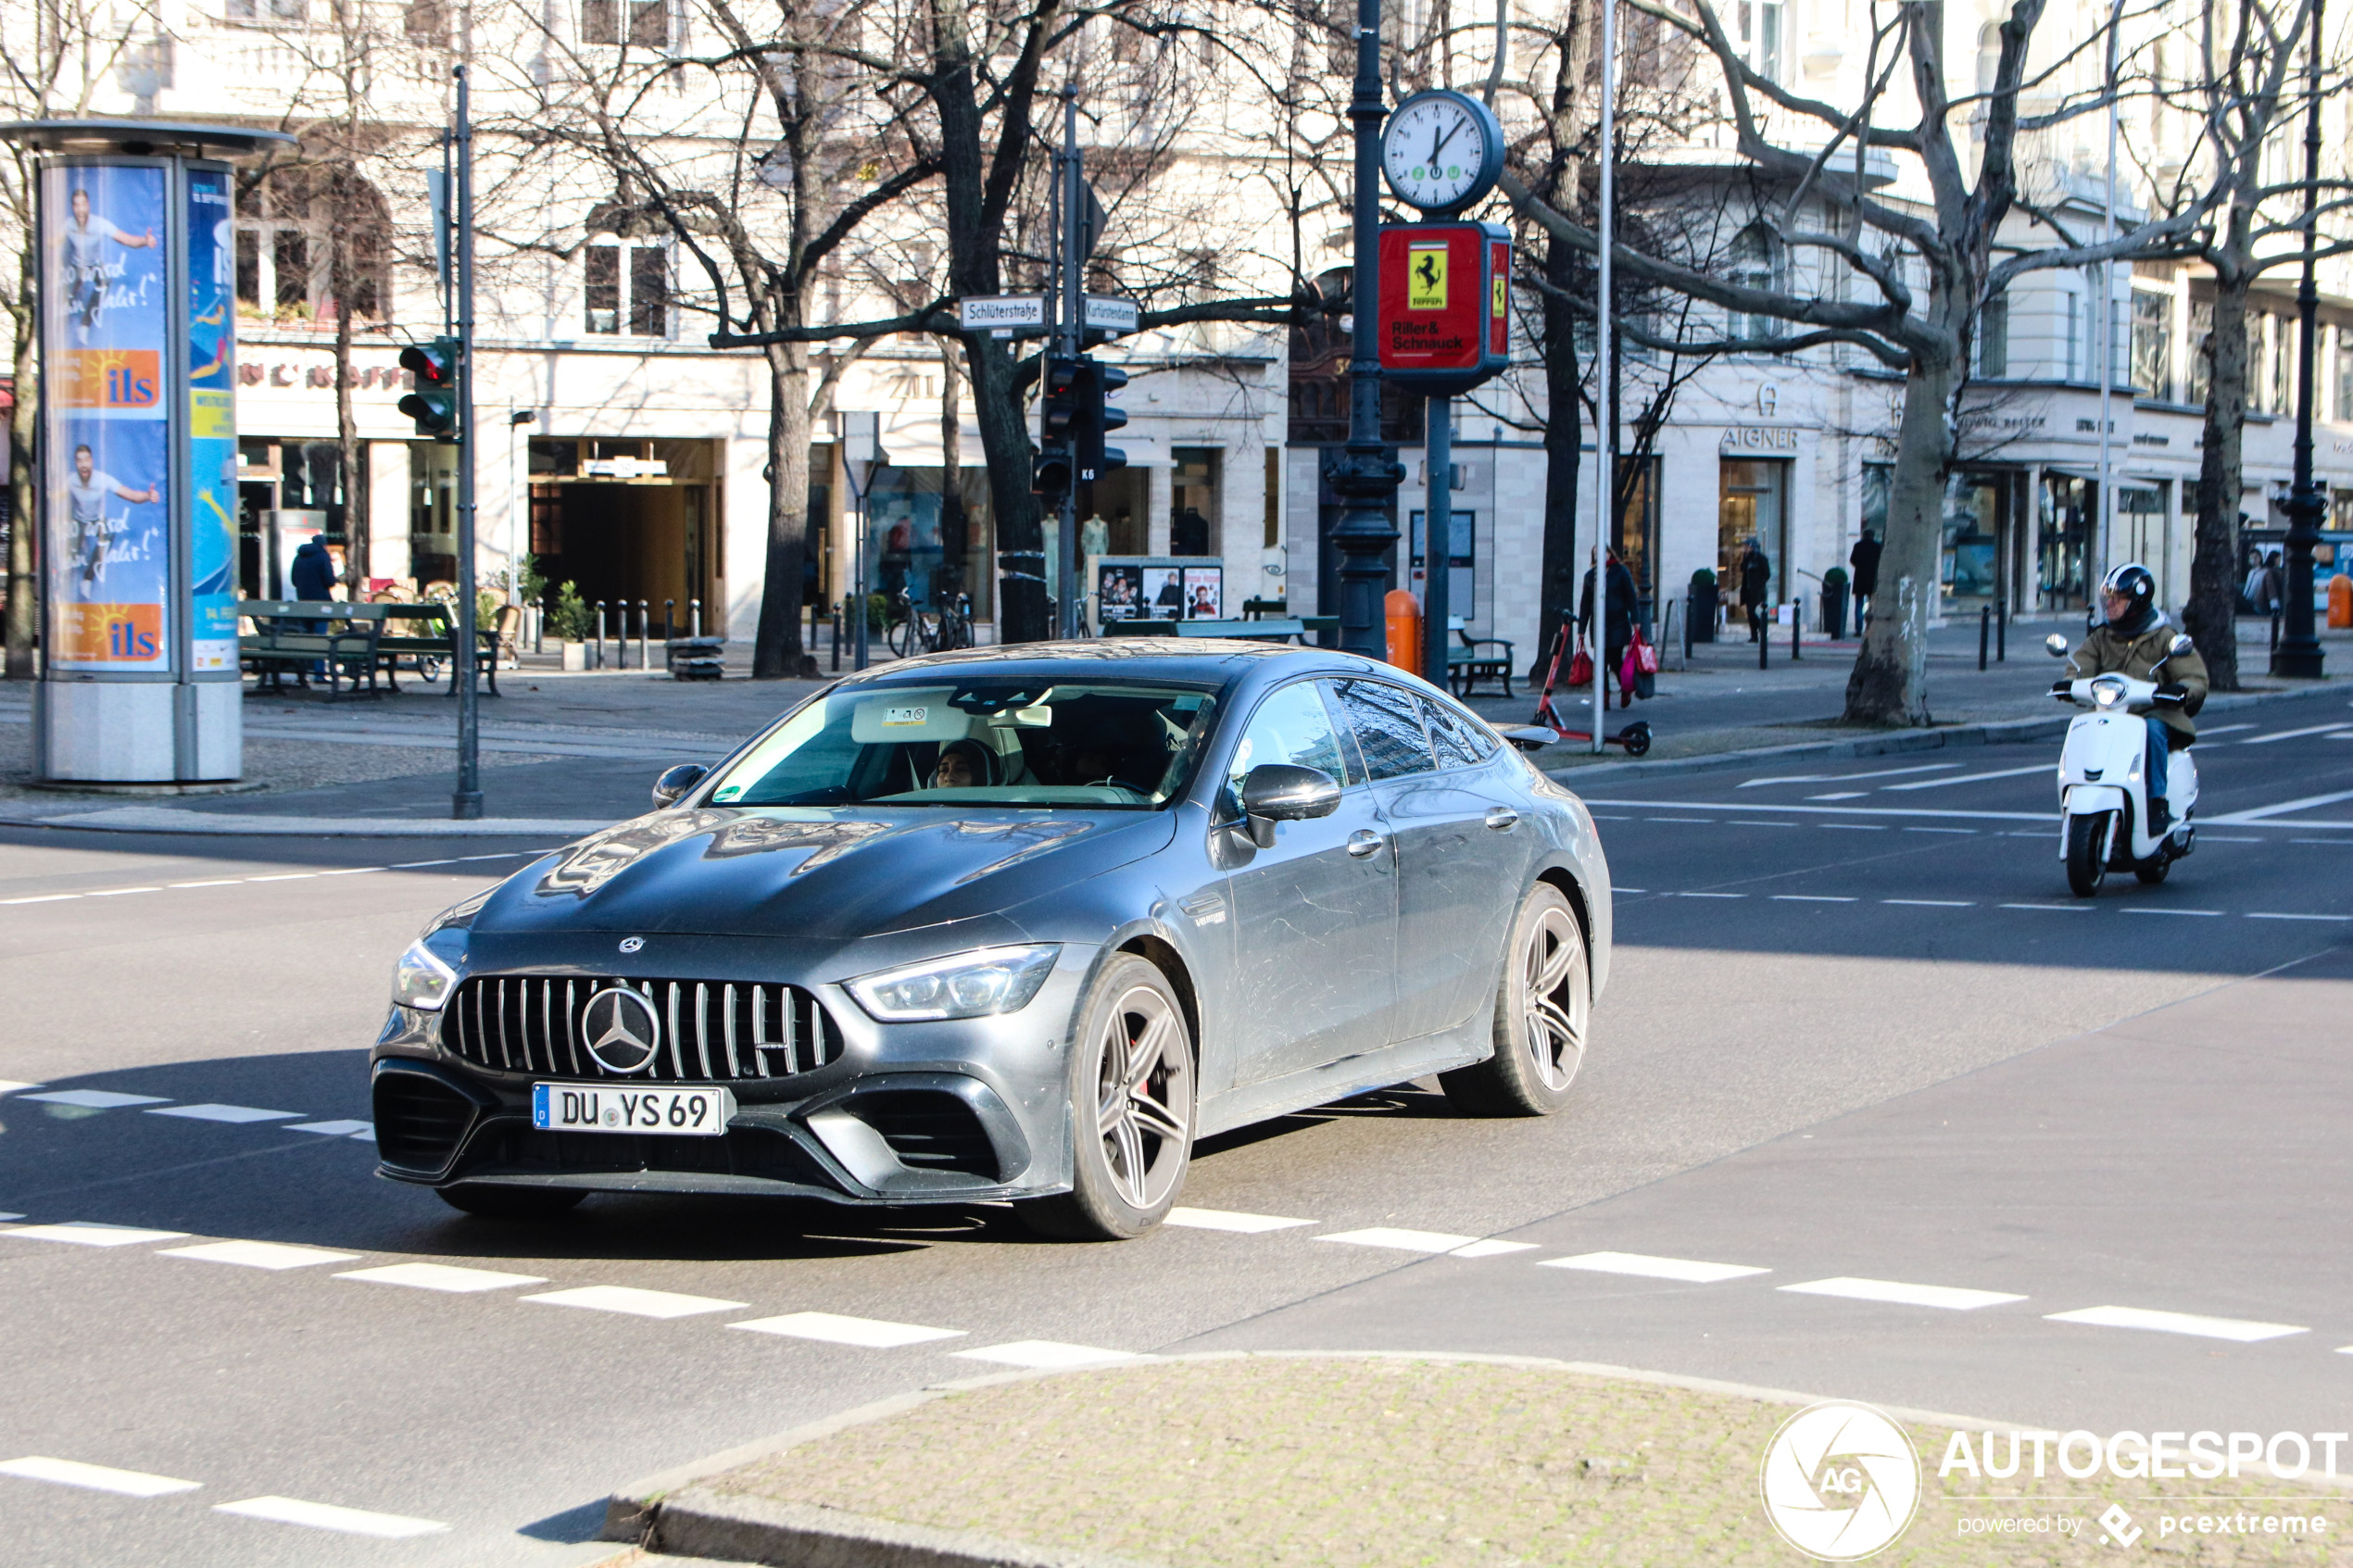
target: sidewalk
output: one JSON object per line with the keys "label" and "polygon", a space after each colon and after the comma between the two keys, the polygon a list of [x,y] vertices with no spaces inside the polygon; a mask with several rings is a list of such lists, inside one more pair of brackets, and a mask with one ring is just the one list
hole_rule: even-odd
{"label": "sidewalk", "polygon": [[[1776,1536],[1758,1497],[1760,1467],[1777,1428],[1813,1397],[1599,1367],[1505,1359],[1250,1355],[1188,1358],[951,1386],[882,1405],[624,1489],[610,1505],[607,1537],[703,1559],[850,1568],[1019,1564],[1045,1568],[1256,1568],[1290,1564],[1418,1568],[1425,1564],[1770,1563],[1797,1561]],[[1920,1510],[1884,1561],[1930,1568],[1999,1561],[2085,1565],[2113,1555],[2077,1480],[1937,1475],[1955,1433],[2025,1424],[1892,1411],[1920,1456]],[[2277,1535],[2240,1544],[2202,1537],[2196,1560],[2206,1564],[2326,1562],[2326,1537],[2293,1544]],[[2079,1530],[1994,1549],[1963,1518],[2072,1515]],[[2145,1524],[2162,1503],[2229,1488],[2176,1480],[2109,1485]],[[2341,1489],[2265,1483],[2298,1512],[2338,1512]],[[675,1561],[626,1551],[599,1568]]]}

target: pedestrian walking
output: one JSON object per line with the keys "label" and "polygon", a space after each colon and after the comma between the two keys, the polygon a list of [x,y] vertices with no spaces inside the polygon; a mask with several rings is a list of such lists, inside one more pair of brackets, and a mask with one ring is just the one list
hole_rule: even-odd
{"label": "pedestrian walking", "polygon": [[[1604,657],[1596,672],[1596,680],[1606,680],[1608,675],[1620,671],[1632,633],[1637,594],[1634,580],[1613,549],[1605,555],[1604,598],[1602,618],[1602,647]],[[1594,575],[1590,567],[1585,576],[1579,622],[1581,631],[1592,633],[1594,617]],[[1622,681],[1620,707],[1630,706],[1631,696],[1623,690]],[[1605,687],[1603,706],[1607,707]]]}
{"label": "pedestrian walking", "polygon": [[[322,534],[317,534],[298,547],[289,567],[289,579],[296,599],[308,602],[330,600],[336,579],[335,566]],[[329,624],[324,619],[304,621],[304,630],[323,635]],[[324,676],[327,666],[321,661],[311,664],[308,673]],[[308,685],[307,676],[299,684]]]}
{"label": "pedestrian walking", "polygon": [[1763,640],[1767,633],[1764,609],[1768,600],[1771,577],[1770,564],[1758,541],[1752,536],[1747,542],[1740,568],[1740,601],[1748,619],[1752,643]]}
{"label": "pedestrian walking", "polygon": [[1861,635],[1865,623],[1865,603],[1875,596],[1877,575],[1883,544],[1877,533],[1866,529],[1850,551],[1849,561],[1853,594],[1855,598],[1855,621],[1857,635]]}

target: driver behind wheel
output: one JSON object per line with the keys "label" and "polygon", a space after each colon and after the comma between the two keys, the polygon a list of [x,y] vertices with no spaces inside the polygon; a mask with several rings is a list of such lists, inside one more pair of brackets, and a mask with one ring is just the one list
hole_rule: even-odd
{"label": "driver behind wheel", "polygon": [[2208,675],[2201,657],[2194,648],[2178,655],[2169,654],[2174,628],[2154,601],[2155,583],[2151,571],[2139,562],[2128,562],[2110,571],[2101,583],[2101,605],[2106,620],[2093,628],[2069,659],[2068,677],[2071,682],[2114,672],[2134,680],[2158,682],[2155,710],[2147,716],[2149,832],[2162,835],[2172,823],[2167,796],[2170,751],[2193,745],[2196,734],[2195,718],[2208,693]]}
{"label": "driver behind wheel", "polygon": [[995,782],[990,753],[976,741],[966,739],[951,742],[941,747],[931,782],[931,788],[961,789],[985,786]]}

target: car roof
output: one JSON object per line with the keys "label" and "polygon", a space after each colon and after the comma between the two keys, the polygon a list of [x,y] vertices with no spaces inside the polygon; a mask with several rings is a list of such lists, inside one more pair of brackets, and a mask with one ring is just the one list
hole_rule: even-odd
{"label": "car roof", "polygon": [[1093,673],[1108,678],[1170,681],[1223,687],[1252,675],[1271,679],[1313,672],[1365,673],[1390,668],[1353,654],[1276,643],[1227,638],[1113,637],[962,649],[898,661],[858,678],[860,684],[917,679],[933,672],[1068,680]]}

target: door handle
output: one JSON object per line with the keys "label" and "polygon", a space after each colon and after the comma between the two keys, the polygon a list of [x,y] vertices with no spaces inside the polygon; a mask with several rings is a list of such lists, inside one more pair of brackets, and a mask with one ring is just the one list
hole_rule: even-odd
{"label": "door handle", "polygon": [[1351,834],[1346,845],[1347,853],[1353,858],[1363,859],[1378,853],[1385,842],[1381,836],[1367,830],[1359,829]]}
{"label": "door handle", "polygon": [[1519,814],[1511,808],[1499,806],[1489,809],[1485,816],[1485,826],[1495,831],[1508,831],[1516,825],[1519,819]]}

